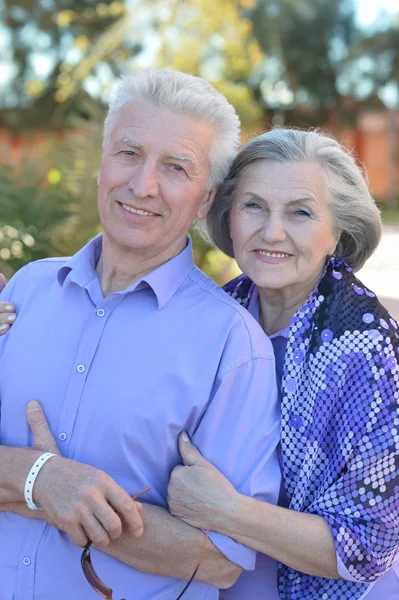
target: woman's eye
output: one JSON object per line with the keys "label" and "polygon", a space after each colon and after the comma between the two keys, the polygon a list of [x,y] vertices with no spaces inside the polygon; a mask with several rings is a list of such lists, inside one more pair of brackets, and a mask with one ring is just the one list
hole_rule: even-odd
{"label": "woman's eye", "polygon": [[253,201],[248,201],[242,206],[245,208],[253,209],[254,210],[260,209],[261,207],[259,204]]}
{"label": "woman's eye", "polygon": [[310,217],[311,215],[307,210],[303,209],[296,209],[294,212],[295,215],[297,216]]}

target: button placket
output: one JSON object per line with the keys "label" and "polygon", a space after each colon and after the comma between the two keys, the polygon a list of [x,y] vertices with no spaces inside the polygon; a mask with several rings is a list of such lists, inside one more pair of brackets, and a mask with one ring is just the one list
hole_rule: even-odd
{"label": "button placket", "polygon": [[96,352],[104,329],[107,323],[108,318],[113,310],[120,302],[122,298],[118,296],[113,298],[110,297],[105,299],[93,307],[94,309],[83,333],[77,351],[75,359],[74,375],[71,378],[64,401],[63,406],[58,424],[58,439],[63,442],[62,451],[64,456],[70,456],[70,447],[73,437],[73,432],[81,399],[86,383],[86,379],[89,373],[91,364]]}

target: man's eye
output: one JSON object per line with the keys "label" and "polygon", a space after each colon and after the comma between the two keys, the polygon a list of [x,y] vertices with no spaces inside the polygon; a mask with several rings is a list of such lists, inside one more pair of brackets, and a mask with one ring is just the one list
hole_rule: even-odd
{"label": "man's eye", "polygon": [[182,166],[177,164],[172,164],[172,169],[176,171],[177,172],[183,172],[184,170]]}
{"label": "man's eye", "polygon": [[136,152],[135,152],[131,150],[126,150],[122,151],[124,155],[129,156],[136,156]]}

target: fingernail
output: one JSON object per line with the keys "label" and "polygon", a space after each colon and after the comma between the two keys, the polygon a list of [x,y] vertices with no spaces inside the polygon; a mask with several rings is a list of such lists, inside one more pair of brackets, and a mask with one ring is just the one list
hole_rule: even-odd
{"label": "fingernail", "polygon": [[34,400],[28,403],[28,406],[27,406],[30,411],[35,411],[40,410],[40,407],[38,402]]}
{"label": "fingernail", "polygon": [[12,314],[13,315],[9,315],[7,318],[7,321],[11,323],[13,323],[15,320],[16,319],[16,315]]}
{"label": "fingernail", "polygon": [[4,324],[0,325],[0,332],[3,332],[7,330],[8,329],[8,325]]}
{"label": "fingernail", "polygon": [[5,307],[6,310],[11,311],[14,309],[13,305],[11,304],[7,304]]}
{"label": "fingernail", "polygon": [[181,434],[181,438],[184,442],[188,442],[189,440],[189,438],[186,432],[184,432]]}

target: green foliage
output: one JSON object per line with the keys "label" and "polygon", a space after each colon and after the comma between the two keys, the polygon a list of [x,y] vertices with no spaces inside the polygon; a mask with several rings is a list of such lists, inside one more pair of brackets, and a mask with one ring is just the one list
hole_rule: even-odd
{"label": "green foliage", "polygon": [[89,117],[84,119],[75,115],[71,120],[66,139],[61,142],[52,142],[34,158],[25,156],[16,164],[1,164],[0,169],[0,270],[8,275],[30,261],[45,257],[72,255],[100,230],[96,199],[97,195],[97,174],[101,159],[102,126],[104,118],[104,110],[93,101],[87,100],[83,108]]}
{"label": "green foliage", "polygon": [[182,2],[178,0],[150,0],[154,13],[165,15],[157,20],[155,31],[160,43],[160,49],[154,63],[161,68],[171,68],[205,78],[235,106],[245,130],[254,132],[260,127],[263,115],[261,107],[256,100],[250,81],[253,69],[264,59],[258,43],[253,35],[251,22],[246,16],[248,12],[255,4],[254,0],[186,0]]}
{"label": "green foliage", "polygon": [[[89,1],[57,0],[50,2],[31,0],[19,0],[17,4],[11,0],[5,0],[3,9],[4,23],[10,35],[4,38],[4,58],[9,60],[15,73],[8,86],[0,87],[0,106],[4,109],[0,115],[0,121],[14,129],[36,127],[40,124],[48,124],[51,119],[57,126],[68,115],[79,110],[79,103],[87,95],[83,85],[89,76],[98,74],[99,67],[108,72],[111,78],[119,76],[124,70],[126,61],[141,51],[141,43],[127,35],[130,28],[128,12],[123,0],[105,0],[95,3]],[[36,68],[37,57],[42,58],[44,54],[46,59],[45,71]],[[23,111],[24,117],[22,121],[15,118],[17,111]]]}
{"label": "green foliage", "polygon": [[[327,120],[329,111],[333,108],[340,109],[341,101],[341,93],[339,87],[339,79],[345,67],[345,62],[351,45],[358,35],[355,24],[353,8],[351,0],[260,0],[252,14],[254,32],[265,54],[268,58],[261,73],[270,83],[281,87],[282,81],[293,97],[285,105],[284,98],[280,101],[280,108],[289,111],[290,120],[294,122],[301,117],[301,110],[296,116],[296,109],[305,106],[310,109],[310,120],[319,124]],[[274,93],[259,94],[267,110],[279,109],[278,90],[275,86]]]}
{"label": "green foliage", "polygon": [[56,231],[66,223],[70,215],[70,206],[68,200],[62,193],[60,187],[43,180],[43,167],[40,160],[31,160],[15,167],[2,164],[0,168],[0,266],[2,271],[8,275],[30,261],[49,256],[55,256],[61,254],[56,244]]}

